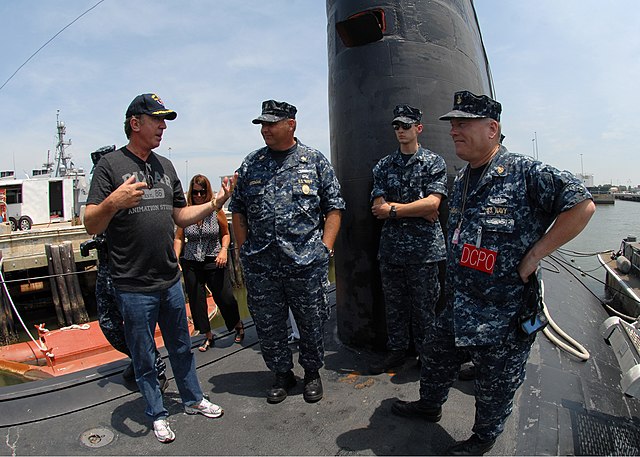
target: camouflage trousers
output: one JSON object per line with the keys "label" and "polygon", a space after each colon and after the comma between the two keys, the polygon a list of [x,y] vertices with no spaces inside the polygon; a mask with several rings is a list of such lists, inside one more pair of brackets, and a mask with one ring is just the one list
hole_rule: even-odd
{"label": "camouflage trousers", "polygon": [[475,394],[476,406],[475,421],[472,431],[483,440],[495,439],[502,433],[507,419],[512,411],[515,393],[524,380],[526,364],[533,341],[521,341],[513,330],[500,345],[456,347],[453,332],[453,322],[450,316],[450,309],[448,308],[436,320],[431,336],[427,337],[421,352],[422,365],[420,383],[420,397],[435,406],[440,406],[447,400],[449,389],[456,379],[460,365],[470,359],[474,364],[476,373],[475,384]]}
{"label": "camouflage trousers", "polygon": [[323,326],[329,316],[330,308],[327,296],[328,278],[328,259],[308,266],[288,266],[284,268],[277,264],[250,260],[242,262],[248,297],[248,307],[254,321],[264,360],[268,368],[274,372],[285,372],[293,368],[293,355],[287,342],[288,332],[287,326],[288,308],[292,311],[300,332],[299,349],[299,363],[307,371],[318,371],[323,365],[324,353]]}
{"label": "camouflage trousers", "polygon": [[435,317],[435,309],[440,293],[440,284],[438,278],[438,263],[430,263],[411,265],[397,265],[380,261],[380,267],[382,286],[384,295],[386,323],[388,337],[387,350],[407,350],[412,336],[416,348],[418,352],[425,336],[426,329],[430,328]]}
{"label": "camouflage trousers", "polygon": [[[117,350],[130,357],[131,355],[125,340],[124,323],[114,292],[113,283],[108,267],[104,262],[99,262],[96,280],[96,296],[98,320],[101,329],[108,342]],[[166,365],[156,348],[156,359],[155,364],[159,379],[165,375]]]}

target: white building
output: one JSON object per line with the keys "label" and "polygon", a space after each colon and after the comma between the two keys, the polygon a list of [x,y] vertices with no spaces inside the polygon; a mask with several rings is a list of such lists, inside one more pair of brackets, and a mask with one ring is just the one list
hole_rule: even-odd
{"label": "white building", "polygon": [[586,187],[593,187],[594,185],[594,178],[593,174],[585,174],[577,173],[576,175],[582,182]]}

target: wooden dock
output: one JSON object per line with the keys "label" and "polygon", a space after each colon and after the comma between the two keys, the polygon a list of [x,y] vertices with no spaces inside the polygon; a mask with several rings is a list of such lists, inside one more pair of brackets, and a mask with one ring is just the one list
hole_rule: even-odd
{"label": "wooden dock", "polygon": [[616,199],[620,200],[633,201],[640,202],[640,193],[617,193],[615,194],[614,194]]}
{"label": "wooden dock", "polygon": [[597,204],[615,204],[615,195],[609,192],[599,192],[591,191],[592,197],[593,197],[593,201]]}
{"label": "wooden dock", "polygon": [[0,234],[0,251],[3,261],[3,272],[9,272],[44,267],[48,265],[45,245],[50,244],[57,245],[66,242],[72,242],[75,261],[79,263],[89,262],[94,264],[98,258],[94,249],[87,258],[80,255],[80,244],[92,237],[87,233],[83,225],[71,225],[67,223],[57,223],[44,226],[36,226],[28,231],[17,231]]}
{"label": "wooden dock", "polygon": [[27,231],[16,231],[0,234],[0,257],[2,261],[2,277],[4,289],[0,292],[0,344],[10,344],[21,340],[22,326],[14,319],[16,313],[20,313],[29,329],[45,320],[50,325],[62,326],[85,323],[89,320],[88,309],[95,309],[95,284],[97,256],[94,250],[88,257],[83,257],[80,252],[80,244],[91,238],[86,232],[84,226],[67,223],[55,223],[33,228]]}

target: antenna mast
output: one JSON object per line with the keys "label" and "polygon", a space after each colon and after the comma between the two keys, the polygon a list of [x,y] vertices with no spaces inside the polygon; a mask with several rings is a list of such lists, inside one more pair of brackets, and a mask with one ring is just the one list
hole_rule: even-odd
{"label": "antenna mast", "polygon": [[57,162],[55,174],[55,177],[65,176],[68,172],[72,170],[74,166],[71,160],[71,156],[66,154],[65,147],[71,145],[71,140],[67,141],[64,141],[64,136],[66,133],[66,127],[63,121],[59,121],[59,114],[60,110],[57,110],[57,131],[58,141],[56,147],[56,156]]}

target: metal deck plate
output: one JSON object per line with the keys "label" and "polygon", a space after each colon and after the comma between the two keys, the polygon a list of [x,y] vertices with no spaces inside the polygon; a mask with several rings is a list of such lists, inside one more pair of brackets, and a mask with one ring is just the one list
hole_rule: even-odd
{"label": "metal deck plate", "polygon": [[640,422],[636,423],[632,421],[613,416],[571,410],[571,418],[574,434],[574,443],[575,455],[640,455],[640,435],[637,430]]}

